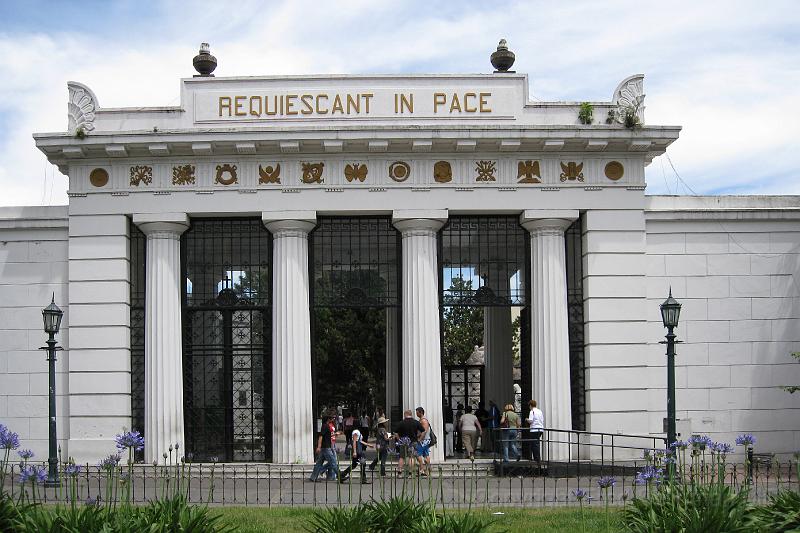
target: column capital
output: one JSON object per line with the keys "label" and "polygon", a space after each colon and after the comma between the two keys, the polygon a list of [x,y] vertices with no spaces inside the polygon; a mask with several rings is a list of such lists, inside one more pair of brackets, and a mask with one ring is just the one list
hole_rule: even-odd
{"label": "column capital", "polygon": [[438,210],[397,210],[393,211],[392,222],[396,229],[402,233],[403,237],[418,234],[428,234],[437,232],[448,221],[448,210],[444,209]]}
{"label": "column capital", "polygon": [[190,227],[188,215],[185,213],[146,213],[140,214],[134,213],[132,219],[134,224],[136,224],[143,233],[148,236],[157,236],[160,234],[170,237],[178,237]]}
{"label": "column capital", "polygon": [[578,217],[580,213],[576,210],[524,210],[520,217],[520,224],[531,233],[550,232],[564,232]]}
{"label": "column capital", "polygon": [[303,211],[290,211],[270,211],[262,212],[262,222],[275,239],[287,237],[307,237],[308,233],[316,226],[316,211],[311,210]]}

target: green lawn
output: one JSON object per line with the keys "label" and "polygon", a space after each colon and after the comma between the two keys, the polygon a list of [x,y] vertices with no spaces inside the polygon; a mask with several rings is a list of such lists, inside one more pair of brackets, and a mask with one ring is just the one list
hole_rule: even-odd
{"label": "green lawn", "polygon": [[[520,509],[504,509],[476,510],[471,512],[496,518],[496,531],[521,532],[582,532],[580,508]],[[226,507],[218,510],[227,524],[237,526],[240,533],[259,532],[279,532],[284,533],[305,531],[304,526],[308,517],[313,513],[313,509],[301,508]],[[619,531],[618,514],[613,508],[610,515],[611,527],[606,529],[604,510],[600,507],[584,508],[585,518],[585,531],[592,533],[610,531]],[[495,511],[504,514],[491,516]],[[450,512],[467,512],[463,510]]]}

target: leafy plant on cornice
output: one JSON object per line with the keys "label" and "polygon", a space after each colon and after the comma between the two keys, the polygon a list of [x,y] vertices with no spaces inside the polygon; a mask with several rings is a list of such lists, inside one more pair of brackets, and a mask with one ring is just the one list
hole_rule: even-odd
{"label": "leafy plant on cornice", "polygon": [[627,106],[622,108],[618,111],[621,115],[623,119],[623,123],[626,128],[630,129],[634,129],[641,126],[641,121],[638,115],[638,106]]}
{"label": "leafy plant on cornice", "polygon": [[581,123],[587,125],[593,123],[593,105],[588,102],[581,102],[579,109],[578,118]]}
{"label": "leafy plant on cornice", "polygon": [[86,139],[87,135],[87,134],[86,130],[82,127],[78,127],[75,131],[75,137],[80,140]]}

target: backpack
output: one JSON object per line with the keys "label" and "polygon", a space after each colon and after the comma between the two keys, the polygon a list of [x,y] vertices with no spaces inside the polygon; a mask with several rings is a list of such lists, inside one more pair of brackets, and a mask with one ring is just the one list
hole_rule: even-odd
{"label": "backpack", "polygon": [[429,420],[425,419],[428,421],[429,427],[429,433],[430,447],[436,446],[438,442],[437,436],[434,432]]}

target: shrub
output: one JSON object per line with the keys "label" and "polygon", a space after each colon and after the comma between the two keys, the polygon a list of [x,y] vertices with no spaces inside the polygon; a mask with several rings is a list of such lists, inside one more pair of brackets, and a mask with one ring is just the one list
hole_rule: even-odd
{"label": "shrub", "polygon": [[622,521],[627,530],[634,532],[673,531],[681,531],[686,533],[743,532],[751,530],[746,520],[748,509],[747,495],[746,491],[737,492],[722,484],[700,485],[686,485],[669,481],[651,493],[648,498],[636,499],[622,511]]}
{"label": "shrub", "polygon": [[768,504],[755,508],[749,516],[752,525],[755,530],[767,532],[779,532],[796,531],[800,530],[800,493],[789,490],[784,490],[775,495],[771,495]]}

